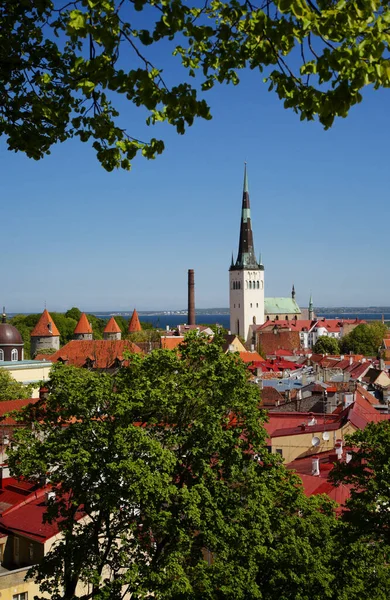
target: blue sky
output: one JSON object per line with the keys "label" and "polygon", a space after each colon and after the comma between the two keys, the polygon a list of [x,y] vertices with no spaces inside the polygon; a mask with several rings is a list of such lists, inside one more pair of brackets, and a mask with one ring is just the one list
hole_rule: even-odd
{"label": "blue sky", "polygon": [[[42,311],[45,301],[49,310],[65,310],[74,305],[86,310],[178,309],[187,306],[187,268],[195,269],[197,307],[228,306],[228,271],[232,251],[237,252],[244,160],[248,163],[249,185],[256,254],[261,251],[265,268],[265,296],[289,295],[294,281],[299,305],[306,306],[311,291],[316,306],[355,305],[390,305],[387,244],[389,213],[389,90],[367,91],[363,103],[353,108],[347,119],[340,120],[327,132],[317,123],[302,123],[294,112],[286,110],[273,92],[268,92],[259,73],[244,72],[239,86],[221,86],[205,94],[213,115],[212,121],[198,121],[181,137],[164,124],[151,129],[149,135],[164,138],[167,150],[153,162],[137,157],[131,172],[104,172],[89,145],[73,141],[54,147],[51,155],[38,162],[8,151],[4,140],[0,141],[3,257],[0,302],[11,312]],[[122,106],[122,119],[133,136],[145,133],[143,111]]]}

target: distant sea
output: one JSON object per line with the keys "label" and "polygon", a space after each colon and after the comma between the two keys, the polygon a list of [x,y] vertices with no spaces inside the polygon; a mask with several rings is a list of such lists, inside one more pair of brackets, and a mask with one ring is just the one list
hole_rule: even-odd
{"label": "distant sea", "polygon": [[[139,315],[140,321],[152,323],[153,327],[163,329],[165,330],[168,325],[171,329],[174,328],[178,325],[186,323],[186,315],[179,314],[144,315]],[[228,330],[230,326],[230,318],[228,314],[203,314],[201,315],[196,315],[196,324],[219,324]],[[322,317],[324,316],[328,319],[332,318],[343,319],[352,319],[357,318],[369,321],[370,320],[382,320],[382,314],[370,313],[353,313],[331,314],[329,313],[325,315],[319,314],[318,317]],[[96,317],[108,319],[111,315],[106,313],[102,314],[95,314]],[[386,321],[390,321],[390,313],[384,313],[384,317]],[[119,312],[115,314],[120,314]]]}

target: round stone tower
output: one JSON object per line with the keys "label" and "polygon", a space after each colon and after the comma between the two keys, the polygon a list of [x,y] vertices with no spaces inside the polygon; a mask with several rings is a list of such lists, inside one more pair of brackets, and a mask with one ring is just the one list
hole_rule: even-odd
{"label": "round stone tower", "polygon": [[121,330],[118,325],[114,318],[115,317],[111,317],[108,322],[104,330],[103,335],[104,340],[120,340],[121,338]]}
{"label": "round stone tower", "polygon": [[56,352],[60,347],[60,334],[49,312],[45,309],[40,318],[37,324],[30,335],[31,339],[31,355],[34,356],[42,349],[54,349]]}
{"label": "round stone tower", "polygon": [[93,340],[93,333],[91,324],[89,322],[87,317],[85,313],[82,313],[78,323],[74,331],[74,340]]}

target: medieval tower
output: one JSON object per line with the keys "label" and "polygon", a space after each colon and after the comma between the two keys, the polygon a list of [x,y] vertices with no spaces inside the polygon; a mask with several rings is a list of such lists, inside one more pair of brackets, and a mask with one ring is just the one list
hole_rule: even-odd
{"label": "medieval tower", "polygon": [[264,320],[264,267],[260,259],[258,263],[255,256],[252,230],[247,172],[245,164],[241,220],[239,244],[237,259],[234,263],[233,255],[229,271],[230,289],[230,328],[232,333],[241,336],[246,340],[249,333],[249,326],[253,324],[262,324]]}

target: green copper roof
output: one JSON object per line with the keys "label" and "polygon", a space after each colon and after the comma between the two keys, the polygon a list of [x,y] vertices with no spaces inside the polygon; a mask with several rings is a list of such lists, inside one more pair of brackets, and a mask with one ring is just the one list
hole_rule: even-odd
{"label": "green copper roof", "polygon": [[284,315],[300,315],[301,311],[298,305],[295,300],[290,297],[272,297],[270,298],[265,298],[265,315],[279,314],[283,316]]}
{"label": "green copper roof", "polygon": [[247,171],[246,163],[245,161],[244,174],[244,187],[243,192],[249,192],[248,186],[248,182]]}

